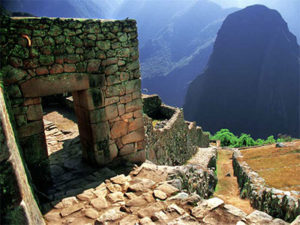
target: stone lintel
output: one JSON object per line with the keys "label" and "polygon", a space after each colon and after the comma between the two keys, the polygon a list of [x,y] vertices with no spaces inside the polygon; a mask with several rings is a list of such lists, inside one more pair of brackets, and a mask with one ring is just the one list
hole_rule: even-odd
{"label": "stone lintel", "polygon": [[62,73],[64,74],[47,76],[33,78],[21,84],[21,89],[23,93],[24,97],[37,97],[46,96],[68,92],[76,91],[88,89],[90,87],[88,74],[82,73]]}

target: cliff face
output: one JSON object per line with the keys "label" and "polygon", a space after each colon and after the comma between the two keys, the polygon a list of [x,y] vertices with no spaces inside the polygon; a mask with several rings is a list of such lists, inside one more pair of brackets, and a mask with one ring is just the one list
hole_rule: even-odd
{"label": "cliff face", "polygon": [[[207,63],[213,47],[217,32],[226,16],[236,10],[236,8],[228,9],[223,9],[216,4],[206,0],[192,1],[181,1],[182,8],[176,11],[168,22],[150,39],[145,43],[140,45],[140,56],[142,77],[143,79],[142,88],[148,90],[144,93],[158,93],[165,103],[174,106],[182,107],[189,83],[195,79],[197,75],[201,73]],[[172,4],[173,0],[168,0],[169,4]],[[184,7],[188,2],[190,7]],[[162,15],[157,16],[162,18]]]}
{"label": "cliff face", "polygon": [[214,132],[222,128],[228,128],[235,133],[247,132],[256,137],[265,137],[269,135],[281,133],[298,136],[299,114],[299,48],[295,36],[289,32],[287,25],[278,12],[261,5],[254,5],[229,15],[224,22],[218,34],[210,60],[204,73],[196,78],[189,87],[184,106],[185,115],[187,120],[195,120],[207,130]]}

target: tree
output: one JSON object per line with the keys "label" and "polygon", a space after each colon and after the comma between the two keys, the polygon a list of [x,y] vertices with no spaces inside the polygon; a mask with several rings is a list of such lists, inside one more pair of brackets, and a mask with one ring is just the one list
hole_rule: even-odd
{"label": "tree", "polygon": [[234,146],[237,142],[238,138],[232,133],[227,129],[222,129],[216,133],[212,138],[214,140],[220,140],[221,144],[221,146]]}

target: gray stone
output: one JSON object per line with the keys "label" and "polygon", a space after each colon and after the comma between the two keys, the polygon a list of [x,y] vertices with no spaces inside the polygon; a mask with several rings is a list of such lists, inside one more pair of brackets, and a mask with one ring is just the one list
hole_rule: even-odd
{"label": "gray stone", "polygon": [[286,222],[281,219],[276,218],[276,220],[275,218],[272,222],[272,225],[286,225],[290,224]]}
{"label": "gray stone", "polygon": [[168,211],[171,212],[175,212],[179,214],[180,215],[184,215],[182,214],[186,213],[184,209],[181,208],[174,203],[174,204],[169,205],[167,208]]}
{"label": "gray stone", "polygon": [[296,217],[296,219],[289,225],[300,225],[300,215]]}
{"label": "gray stone", "polygon": [[271,224],[271,223],[273,219],[271,216],[266,213],[256,210],[250,214],[245,218],[250,221],[252,222],[250,223],[257,224],[261,224],[259,225],[267,224]]}
{"label": "gray stone", "polygon": [[236,207],[231,205],[225,204],[224,207],[228,213],[229,213],[236,216],[242,218],[244,218],[248,215],[240,209]]}
{"label": "gray stone", "polygon": [[283,144],[284,143],[279,142],[277,143],[276,144],[276,148],[281,148],[286,146]]}
{"label": "gray stone", "polygon": [[182,183],[180,179],[174,179],[168,182],[170,183],[170,184],[179,190],[183,189],[182,188]]}
{"label": "gray stone", "polygon": [[182,192],[178,193],[178,194],[174,196],[169,198],[168,200],[184,200],[188,199],[189,195],[188,194],[184,192]]}

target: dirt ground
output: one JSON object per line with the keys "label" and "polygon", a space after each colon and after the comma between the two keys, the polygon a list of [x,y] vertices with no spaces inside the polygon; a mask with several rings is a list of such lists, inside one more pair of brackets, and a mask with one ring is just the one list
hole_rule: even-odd
{"label": "dirt ground", "polygon": [[60,105],[51,105],[49,106],[43,108],[43,109],[45,113],[44,118],[44,119],[52,122],[57,125],[58,129],[72,131],[78,131],[77,120],[77,119],[73,110],[63,107],[58,106]]}
{"label": "dirt ground", "polygon": [[50,155],[53,153],[63,149],[64,141],[68,140],[73,139],[79,135],[79,132],[77,124],[77,119],[73,110],[62,107],[57,104],[51,105],[43,108],[44,112],[44,116],[43,116],[46,138],[48,153]]}
{"label": "dirt ground", "polygon": [[248,214],[254,211],[254,210],[251,206],[249,200],[245,199],[241,199],[239,194],[239,190],[238,186],[237,179],[233,174],[232,157],[232,153],[234,153],[230,150],[219,149],[218,151],[217,170],[218,182],[214,196],[221,198],[226,204],[230,204],[235,206],[241,209]]}
{"label": "dirt ground", "polygon": [[286,146],[280,148],[276,148],[275,144],[271,145],[254,148],[246,149],[241,151],[244,159],[252,169],[257,172],[260,176],[264,178],[266,182],[270,187],[274,187],[282,190],[295,191],[300,191],[300,140],[291,142],[283,144]]}

